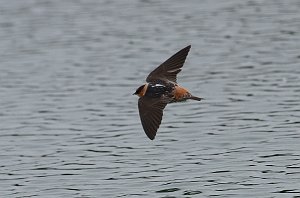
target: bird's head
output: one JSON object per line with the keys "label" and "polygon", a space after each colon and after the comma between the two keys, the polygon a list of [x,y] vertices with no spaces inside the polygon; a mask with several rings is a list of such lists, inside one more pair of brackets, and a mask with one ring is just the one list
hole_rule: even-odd
{"label": "bird's head", "polygon": [[142,97],[144,95],[145,89],[144,91],[145,85],[140,86],[137,90],[136,88],[136,92],[132,94],[135,95],[139,95],[137,96]]}

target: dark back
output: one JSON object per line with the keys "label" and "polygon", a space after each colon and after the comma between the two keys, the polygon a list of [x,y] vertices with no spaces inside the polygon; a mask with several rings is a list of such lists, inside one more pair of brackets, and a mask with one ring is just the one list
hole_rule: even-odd
{"label": "dark back", "polygon": [[173,88],[173,86],[171,85],[165,85],[159,84],[149,83],[145,95],[146,96],[153,98],[158,98],[162,96],[162,95],[166,95],[171,93]]}

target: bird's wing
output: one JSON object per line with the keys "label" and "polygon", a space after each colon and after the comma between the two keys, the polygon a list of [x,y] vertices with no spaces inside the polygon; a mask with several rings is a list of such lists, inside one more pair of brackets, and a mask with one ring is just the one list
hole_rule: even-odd
{"label": "bird's wing", "polygon": [[144,97],[139,98],[138,104],[139,112],[140,117],[143,128],[147,136],[152,140],[156,137],[156,133],[161,123],[162,118],[163,114],[163,110],[167,104],[167,103],[157,98],[151,98],[143,96]]}
{"label": "bird's wing", "polygon": [[166,81],[171,81],[176,83],[177,79],[177,74],[181,71],[181,67],[182,67],[185,61],[189,51],[191,47],[191,45],[188,46],[182,49],[172,56],[167,60],[150,73],[146,79],[147,82],[151,82],[159,80]]}

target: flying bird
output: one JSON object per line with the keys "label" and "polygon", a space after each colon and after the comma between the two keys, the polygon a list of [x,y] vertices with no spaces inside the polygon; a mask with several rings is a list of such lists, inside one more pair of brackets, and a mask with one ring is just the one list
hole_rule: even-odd
{"label": "flying bird", "polygon": [[164,109],[168,103],[180,102],[185,101],[189,99],[200,101],[202,98],[194,96],[185,88],[182,87],[177,84],[177,75],[181,70],[182,66],[183,66],[191,46],[191,44],[179,51],[164,62],[151,72],[146,79],[147,83],[139,87],[134,94],[139,96],[138,105],[139,113],[141,122],[144,130],[149,139],[153,140],[161,123],[162,118]]}

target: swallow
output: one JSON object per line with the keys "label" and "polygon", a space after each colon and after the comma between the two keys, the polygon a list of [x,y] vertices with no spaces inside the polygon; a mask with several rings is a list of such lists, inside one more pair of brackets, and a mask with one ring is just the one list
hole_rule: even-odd
{"label": "swallow", "polygon": [[177,102],[181,102],[190,99],[198,101],[201,101],[202,98],[194,96],[185,88],[177,84],[177,75],[181,70],[183,66],[191,47],[191,44],[179,51],[164,62],[151,72],[146,79],[146,83],[141,86],[137,89],[133,95],[139,96],[138,105],[139,113],[141,122],[144,130],[149,139],[153,140],[161,123],[163,111],[167,104]]}

